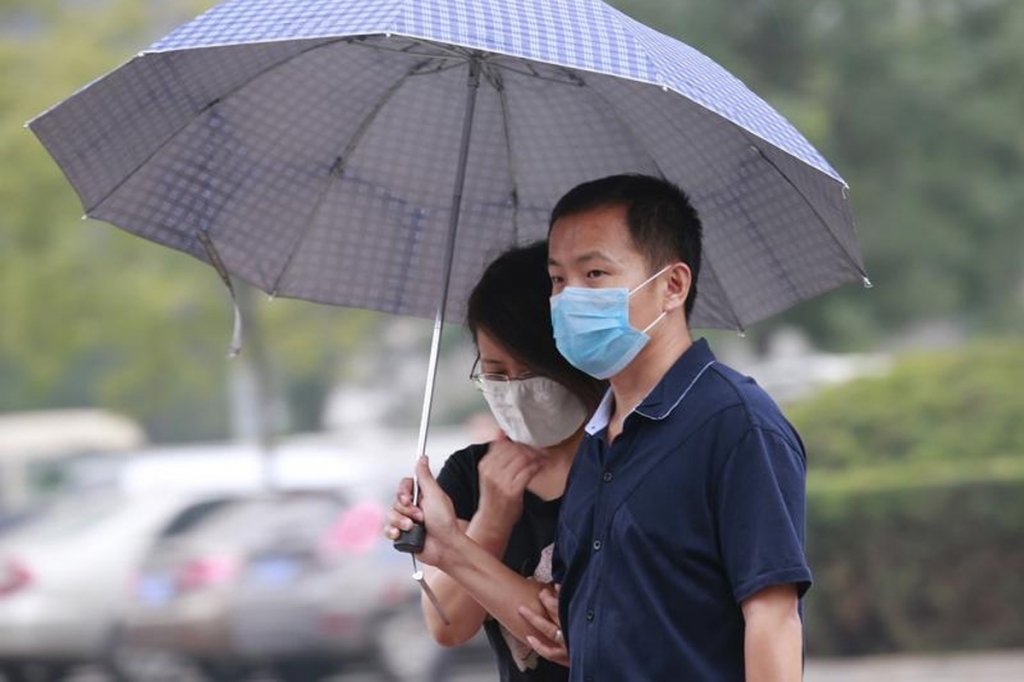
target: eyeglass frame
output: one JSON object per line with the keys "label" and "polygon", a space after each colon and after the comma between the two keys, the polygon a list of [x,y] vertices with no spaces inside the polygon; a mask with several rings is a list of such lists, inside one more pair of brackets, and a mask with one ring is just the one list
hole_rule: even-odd
{"label": "eyeglass frame", "polygon": [[503,382],[521,381],[541,376],[534,372],[530,372],[517,376],[509,376],[508,374],[476,371],[480,363],[481,358],[478,353],[469,373],[469,378],[478,388],[482,388],[484,381]]}

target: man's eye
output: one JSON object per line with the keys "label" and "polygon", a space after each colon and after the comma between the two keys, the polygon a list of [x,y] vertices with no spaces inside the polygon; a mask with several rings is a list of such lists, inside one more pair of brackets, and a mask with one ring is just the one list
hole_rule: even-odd
{"label": "man's eye", "polygon": [[564,282],[564,277],[557,275],[551,275],[550,278],[552,284],[560,284]]}
{"label": "man's eye", "polygon": [[599,270],[591,270],[586,273],[586,277],[589,279],[597,278],[606,274],[608,274],[603,271]]}

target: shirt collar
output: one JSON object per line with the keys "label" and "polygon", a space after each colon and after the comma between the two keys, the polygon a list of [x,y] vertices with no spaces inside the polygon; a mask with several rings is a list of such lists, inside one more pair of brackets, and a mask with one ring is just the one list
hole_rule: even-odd
{"label": "shirt collar", "polygon": [[591,418],[585,427],[585,432],[592,436],[595,435],[607,427],[610,421],[614,399],[613,391],[610,387],[606,392],[601,402]]}
{"label": "shirt collar", "polygon": [[[680,403],[703,373],[717,361],[705,339],[699,339],[691,345],[633,411],[649,419],[660,420],[666,418]],[[585,427],[585,431],[592,436],[597,434],[608,426],[613,410],[614,398],[613,391],[609,388],[594,414]]]}

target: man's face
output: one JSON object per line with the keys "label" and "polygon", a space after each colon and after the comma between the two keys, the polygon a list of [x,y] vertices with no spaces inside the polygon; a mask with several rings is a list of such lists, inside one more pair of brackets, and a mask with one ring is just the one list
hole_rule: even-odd
{"label": "man's face", "polygon": [[580,213],[564,216],[555,222],[549,236],[549,269],[554,295],[566,287],[582,287],[591,288],[624,287],[631,289],[648,277],[646,260],[635,248],[630,237],[625,206],[605,206]]}
{"label": "man's face", "polygon": [[[647,260],[636,248],[629,233],[626,206],[614,205],[596,208],[582,213],[566,215],[556,221],[549,234],[549,273],[552,283],[552,294],[556,295],[566,287],[600,288],[621,287],[631,290],[643,283],[650,275]],[[660,314],[658,288],[653,281],[630,298],[630,319],[634,327],[644,328]]]}

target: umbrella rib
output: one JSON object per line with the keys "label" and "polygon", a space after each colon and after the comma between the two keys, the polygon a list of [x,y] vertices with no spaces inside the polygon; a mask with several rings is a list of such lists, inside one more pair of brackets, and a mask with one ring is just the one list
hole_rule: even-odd
{"label": "umbrella rib", "polygon": [[[662,179],[668,179],[654,154],[643,140],[627,122],[617,107],[602,93],[591,85],[586,84],[581,77],[581,83],[587,85],[587,90],[591,92],[602,101],[642,148],[654,165]],[[705,264],[720,290],[735,324],[737,329],[742,332],[744,327],[728,294],[728,290],[722,285],[722,282],[710,258]]]}
{"label": "umbrella rib", "polygon": [[280,284],[289,271],[299,249],[312,229],[329,192],[335,180],[344,174],[345,168],[355,149],[380,112],[406,82],[431,61],[427,60],[419,63],[392,84],[369,113],[365,116],[340,155],[335,158],[319,196],[299,236],[293,243],[286,260],[272,287],[271,296],[277,296]]}
{"label": "umbrella rib", "polygon": [[622,126],[640,147],[651,161],[662,179],[666,179],[667,177],[661,165],[658,161],[654,153],[644,140],[640,136],[619,110],[617,106],[602,93],[576,74],[572,74],[579,79],[580,86],[598,98],[619,122]]}
{"label": "umbrella rib", "polygon": [[515,68],[511,66],[495,61],[490,61],[489,64],[495,67],[514,73],[525,76],[531,79],[535,79],[557,83],[563,85],[569,85],[579,87],[583,85],[581,79],[570,71],[565,70],[570,76],[569,80],[563,80],[550,76],[543,75],[539,72],[532,68],[528,71]]}
{"label": "umbrella rib", "polygon": [[503,128],[508,160],[509,174],[512,185],[511,202],[512,202],[513,240],[517,244],[519,240],[519,226],[518,222],[519,212],[519,196],[514,149],[512,142],[511,121],[508,103],[508,96],[500,72],[494,71],[488,74],[491,81],[498,93],[501,107]]}
{"label": "umbrella rib", "polygon": [[[97,209],[155,157],[182,134],[195,120],[219,104],[230,98],[249,85],[255,80],[289,63],[298,57],[303,56],[315,50],[342,42],[350,41],[349,37],[329,40],[309,47],[279,62],[274,63],[259,71],[231,90],[209,102],[193,115],[129,172],[112,188],[85,210],[87,216],[91,214]],[[155,56],[164,53],[155,53]]]}
{"label": "umbrella rib", "polygon": [[[401,54],[439,59],[450,60],[454,59],[464,62],[470,57],[453,50],[446,50],[442,46],[428,42],[410,39],[411,44],[403,48],[393,48],[374,43],[369,42],[364,39],[351,42],[355,46],[365,47],[376,50]],[[421,52],[413,52],[411,48],[418,46],[431,47],[436,49],[438,53],[433,54],[429,54]]]}
{"label": "umbrella rib", "polygon": [[[702,265],[711,275],[717,284],[722,296],[731,315],[736,328],[741,334],[745,331],[744,324],[738,315],[735,307],[729,296],[728,289],[724,286],[715,266],[713,258],[705,258]],[[702,248],[706,256],[710,255],[708,252],[708,244],[704,244]],[[698,296],[700,295],[698,290]]]}
{"label": "umbrella rib", "polygon": [[869,282],[867,274],[863,267],[859,265],[856,259],[849,251],[847,247],[837,236],[831,227],[805,193],[783,172],[781,168],[765,154],[763,150],[750,140],[750,136],[744,131],[745,136],[761,158],[796,192],[811,210],[815,217],[825,228],[828,234],[839,247],[849,262],[858,272],[865,282]]}

